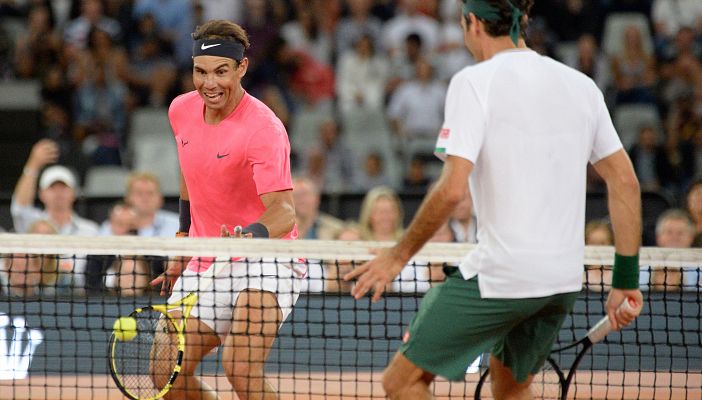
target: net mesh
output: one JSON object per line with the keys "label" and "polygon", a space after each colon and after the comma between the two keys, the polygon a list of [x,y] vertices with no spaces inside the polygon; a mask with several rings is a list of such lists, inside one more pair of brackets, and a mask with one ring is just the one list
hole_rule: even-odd
{"label": "net mesh", "polygon": [[[339,278],[372,255],[371,249],[390,244],[366,242],[239,240],[223,239],[161,239],[126,237],[96,238],[2,234],[0,244],[0,397],[18,399],[124,399],[109,373],[108,350],[115,320],[147,305],[167,303],[148,283],[162,271],[167,262],[179,256],[198,257],[203,266],[212,265],[211,276],[198,279],[196,290],[212,293],[212,298],[202,297],[193,309],[193,315],[213,319],[216,333],[205,332],[189,337],[185,347],[194,346],[206,357],[190,373],[204,382],[223,399],[236,399],[235,391],[275,390],[283,399],[352,399],[383,398],[382,373],[397,349],[427,289],[443,280],[442,266],[456,265],[473,246],[460,244],[429,244],[409,263],[381,301],[372,304],[367,297],[356,302],[348,293],[352,286]],[[610,334],[603,342],[594,345],[581,362],[569,391],[569,398],[625,399],[702,399],[702,353],[700,287],[702,280],[702,250],[645,248],[641,252],[641,283],[645,300],[642,315],[626,330]],[[587,247],[582,291],[570,316],[565,320],[556,348],[580,339],[601,317],[609,286],[614,249],[610,247]],[[438,378],[430,389],[437,398],[473,398],[477,382],[487,366],[488,356],[466,361],[465,381],[451,383]],[[153,385],[147,364],[132,368],[137,363],[148,360],[154,350],[143,348],[125,351],[121,361],[131,382]],[[248,286],[278,293],[274,314],[265,310],[266,296],[236,297]],[[576,354],[576,350],[553,354],[554,362],[566,373]],[[231,305],[244,298],[248,302],[244,313],[231,313]],[[177,386],[189,381],[180,375],[171,394],[176,397]],[[298,280],[297,274],[306,269],[306,278]],[[257,386],[264,374],[268,385]],[[481,398],[491,398],[488,387]],[[271,343],[269,354],[265,354],[266,344]],[[184,293],[191,289],[175,286]],[[186,358],[183,368],[192,366]],[[292,306],[297,289],[301,292]]]}

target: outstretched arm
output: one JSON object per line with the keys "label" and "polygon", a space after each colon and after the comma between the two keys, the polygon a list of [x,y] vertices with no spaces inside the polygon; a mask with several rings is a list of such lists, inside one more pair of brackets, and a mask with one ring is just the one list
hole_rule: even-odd
{"label": "outstretched arm", "polygon": [[473,168],[472,162],[457,156],[448,156],[445,163],[439,180],[435,186],[427,195],[408,229],[396,245],[390,248],[382,250],[377,257],[344,276],[345,281],[358,278],[357,284],[352,291],[354,298],[359,299],[371,290],[374,290],[373,301],[379,300],[384,290],[386,284],[391,282],[408,262],[447,220],[457,205],[467,193],[468,178]]}
{"label": "outstretched arm", "polygon": [[42,139],[33,146],[21,176],[15,188],[13,195],[13,199],[16,204],[23,206],[30,206],[34,204],[36,193],[36,187],[40,172],[43,167],[58,160],[59,154],[59,147],[53,140],[47,139]]}

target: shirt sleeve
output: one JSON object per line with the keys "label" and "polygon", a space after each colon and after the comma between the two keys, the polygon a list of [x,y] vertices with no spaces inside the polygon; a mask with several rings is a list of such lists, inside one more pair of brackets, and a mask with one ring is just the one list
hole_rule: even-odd
{"label": "shirt sleeve", "polygon": [[604,98],[601,92],[597,89],[596,104],[596,110],[594,128],[593,149],[589,160],[593,164],[623,148],[623,146],[614,126],[608,110],[604,101]]}
{"label": "shirt sleeve", "polygon": [[11,212],[14,228],[16,233],[26,233],[31,225],[36,221],[44,217],[42,211],[34,207],[22,205],[16,202],[13,197],[11,204]]}
{"label": "shirt sleeve", "polygon": [[486,129],[486,120],[483,106],[480,102],[474,87],[467,81],[462,82],[454,77],[451,81],[447,92],[444,113],[444,122],[438,138],[435,153],[440,159],[445,160],[446,155],[454,155],[468,160],[475,163],[483,143]]}
{"label": "shirt sleeve", "polygon": [[260,130],[254,134],[249,142],[247,153],[247,159],[252,168],[253,174],[253,179],[255,183],[258,195],[277,191],[292,190],[292,182],[290,166],[290,147],[286,131],[282,126],[277,125],[273,125]]}

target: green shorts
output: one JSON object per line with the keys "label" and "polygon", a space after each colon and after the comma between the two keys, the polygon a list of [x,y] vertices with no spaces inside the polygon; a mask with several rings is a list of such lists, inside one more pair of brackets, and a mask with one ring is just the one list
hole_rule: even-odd
{"label": "green shorts", "polygon": [[469,280],[464,280],[457,268],[446,269],[447,275],[446,281],[428,291],[423,300],[417,314],[414,318],[399,350],[413,363],[427,372],[453,380],[464,380],[467,367],[481,354],[489,352],[510,368],[516,381],[523,382],[531,374],[538,372],[548,356],[565,317],[569,314],[577,297],[578,292],[535,298],[511,299],[480,298],[477,276]]}

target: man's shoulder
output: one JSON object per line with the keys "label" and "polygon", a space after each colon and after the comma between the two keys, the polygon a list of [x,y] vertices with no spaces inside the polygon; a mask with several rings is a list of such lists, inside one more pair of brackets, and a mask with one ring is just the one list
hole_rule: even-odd
{"label": "man's shoulder", "polygon": [[[191,91],[180,95],[173,99],[170,105],[169,110],[169,115],[172,115],[173,112],[177,112],[181,110],[187,110],[188,108],[203,102],[197,91]],[[192,109],[188,110],[192,112]]]}
{"label": "man's shoulder", "polygon": [[253,125],[257,125],[261,129],[268,127],[273,127],[285,130],[284,129],[284,125],[276,115],[267,105],[257,98],[247,93],[248,98],[248,103],[244,117],[247,122]]}

